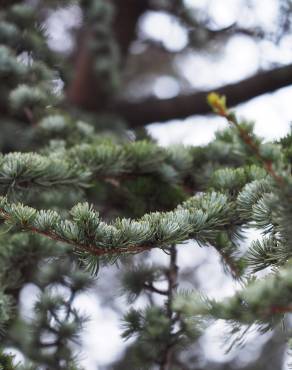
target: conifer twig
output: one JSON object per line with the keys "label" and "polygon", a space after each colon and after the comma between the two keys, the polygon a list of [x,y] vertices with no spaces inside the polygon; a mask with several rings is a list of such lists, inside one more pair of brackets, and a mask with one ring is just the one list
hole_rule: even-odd
{"label": "conifer twig", "polygon": [[[158,247],[162,248],[167,244],[176,243],[191,238],[212,244],[215,230],[219,232],[229,223],[232,215],[226,212],[227,196],[213,192],[204,197],[207,201],[211,200],[217,204],[216,211],[209,214],[202,210],[199,203],[195,208],[186,202],[173,211],[165,212],[160,214],[156,213],[147,214],[139,220],[124,219],[117,221],[116,226],[100,222],[98,213],[94,211],[88,203],[79,203],[72,208],[70,212],[73,220],[63,218],[56,212],[38,210],[21,204],[9,203],[5,197],[0,197],[0,218],[12,225],[19,226],[23,231],[28,231],[45,236],[51,239],[69,244],[78,250],[84,251],[96,256],[113,255],[128,253],[138,253]],[[173,230],[171,238],[164,238],[164,231],[166,226]],[[205,233],[212,230],[209,241]],[[222,219],[218,225],[218,217]],[[127,241],[123,241],[122,234]],[[199,196],[198,202],[202,201]],[[86,218],[88,222],[84,224]],[[99,236],[95,240],[95,235]],[[116,242],[112,239],[116,237]]]}
{"label": "conifer twig", "polygon": [[273,168],[273,164],[271,160],[264,158],[260,152],[260,148],[257,144],[249,134],[238,122],[236,117],[234,113],[229,111],[226,105],[226,96],[221,96],[216,93],[210,93],[207,98],[209,104],[215,113],[222,117],[226,118],[231,125],[235,126],[242,140],[254,153],[257,158],[263,165],[265,169],[274,179],[280,186],[283,186],[284,178],[277,174]]}
{"label": "conifer twig", "polygon": [[[136,245],[138,246],[131,245],[127,247],[123,247],[119,248],[120,247],[110,249],[108,248],[97,248],[93,245],[89,245],[81,244],[76,242],[72,243],[72,241],[65,239],[51,231],[44,231],[30,225],[26,225],[25,229],[35,234],[42,235],[50,239],[64,243],[69,244],[74,246],[77,250],[90,253],[90,254],[95,256],[100,257],[107,255],[127,253],[133,253],[133,254],[142,252],[154,248],[154,245]],[[1,218],[6,219],[4,220],[9,221],[13,218],[7,213],[0,209]]]}

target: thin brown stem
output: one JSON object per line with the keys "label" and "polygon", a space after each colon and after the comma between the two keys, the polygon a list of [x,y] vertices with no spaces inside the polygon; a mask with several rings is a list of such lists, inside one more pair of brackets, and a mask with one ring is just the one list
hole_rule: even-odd
{"label": "thin brown stem", "polygon": [[24,112],[26,117],[28,120],[32,125],[36,125],[36,124],[32,110],[30,108],[26,107],[25,109],[24,107]]}
{"label": "thin brown stem", "polygon": [[156,293],[162,295],[168,295],[168,290],[162,290],[155,287],[151,284],[149,284],[145,283],[144,286],[145,289],[151,292]]}
{"label": "thin brown stem", "polygon": [[220,114],[222,115],[227,119],[230,124],[234,125],[237,129],[241,138],[246,145],[252,150],[257,158],[263,165],[265,169],[275,180],[278,184],[282,186],[284,182],[284,179],[275,172],[273,168],[273,164],[272,161],[265,158],[261,155],[259,146],[257,144],[249,134],[249,133],[244,130],[238,123],[234,114],[224,113],[226,114]]}
{"label": "thin brown stem", "polygon": [[234,279],[240,279],[241,275],[241,272],[239,267],[236,263],[236,262],[228,252],[226,252],[223,250],[216,249],[221,256],[225,264],[226,264],[230,271]]}
{"label": "thin brown stem", "polygon": [[175,345],[175,341],[171,339],[173,339],[173,329],[174,325],[178,318],[174,316],[174,313],[172,308],[173,302],[173,298],[175,291],[177,287],[178,271],[177,260],[177,253],[176,246],[172,245],[170,249],[170,264],[167,273],[168,286],[167,293],[166,310],[166,314],[169,320],[170,324],[169,340],[166,344],[165,350],[163,354],[162,360],[160,364],[160,370],[170,370],[172,362],[174,345]]}
{"label": "thin brown stem", "polygon": [[272,314],[276,314],[291,313],[292,311],[292,305],[290,304],[286,306],[276,305],[274,305],[270,307],[270,312],[268,313]]}
{"label": "thin brown stem", "polygon": [[[134,246],[136,245],[130,245],[125,247],[105,248],[99,248],[94,245],[87,245],[75,242],[62,237],[56,234],[52,230],[44,231],[30,225],[23,225],[23,229],[32,232],[32,233],[42,235],[53,240],[68,244],[72,246],[76,249],[80,251],[87,252],[98,257],[101,256],[118,254],[129,253],[134,254],[149,250],[156,246],[149,244]],[[8,213],[1,209],[0,212],[1,218],[7,221],[11,220],[12,218]]]}
{"label": "thin brown stem", "polygon": [[284,178],[277,174],[273,168],[273,162],[269,159],[263,157],[260,151],[260,147],[253,139],[250,135],[238,122],[236,117],[234,113],[230,112],[226,107],[225,96],[221,96],[215,93],[209,95],[207,100],[215,112],[219,115],[223,117],[228,121],[230,125],[236,127],[240,137],[245,144],[252,150],[256,157],[263,165],[265,169],[280,186],[284,186],[283,185],[285,181]]}

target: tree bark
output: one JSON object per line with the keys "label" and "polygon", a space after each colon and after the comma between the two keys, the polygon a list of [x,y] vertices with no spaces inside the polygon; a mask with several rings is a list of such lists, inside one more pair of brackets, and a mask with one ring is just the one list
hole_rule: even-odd
{"label": "tree bark", "polygon": [[[107,107],[110,96],[105,90],[103,84],[96,76],[93,70],[94,59],[89,47],[91,35],[91,31],[89,25],[84,25],[81,30],[77,42],[77,50],[75,51],[74,74],[73,78],[68,87],[66,93],[68,102],[78,107],[98,112],[102,111]],[[118,0],[112,0],[115,6],[115,11],[112,25],[113,29],[113,33],[118,45],[121,57],[121,68],[124,66],[131,43],[136,37],[136,31],[137,23],[140,17],[148,9],[148,0],[124,0],[123,2]]]}
{"label": "tree bark", "polygon": [[137,128],[155,122],[163,122],[175,119],[182,119],[194,115],[206,114],[212,111],[207,103],[206,98],[207,94],[212,91],[216,91],[220,94],[226,95],[229,106],[233,106],[265,93],[273,92],[278,89],[292,84],[292,64],[260,73],[236,83],[226,85],[210,91],[202,91],[187,95],[182,95],[168,99],[162,99],[152,98],[139,102],[130,102],[122,101],[116,102],[112,110],[126,119],[131,128]]}
{"label": "tree bark", "polygon": [[115,7],[116,11],[114,23],[113,25],[114,29],[114,33],[122,55],[125,58],[131,43],[136,37],[136,33],[137,23],[140,17],[149,7],[149,0],[126,0],[122,1],[118,0],[114,0]]}

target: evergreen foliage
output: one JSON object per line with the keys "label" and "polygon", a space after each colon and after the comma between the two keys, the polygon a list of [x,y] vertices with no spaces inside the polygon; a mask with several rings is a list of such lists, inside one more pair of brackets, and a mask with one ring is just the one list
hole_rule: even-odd
{"label": "evergreen foliage", "polygon": [[[66,102],[66,95],[74,94],[74,72],[68,59],[55,55],[47,45],[42,13],[60,6],[58,1],[26,2],[14,1],[3,6],[0,15],[0,108],[2,132],[0,166],[0,337],[0,369],[63,369],[80,370],[80,336],[87,319],[75,307],[75,298],[93,286],[96,274],[103,274],[98,267],[118,262],[123,266],[120,280],[122,290],[131,306],[123,319],[123,339],[132,338],[124,357],[111,368],[176,370],[183,369],[183,354],[187,347],[197,341],[210,319],[222,319],[240,327],[255,324],[263,331],[273,329],[292,308],[292,277],[291,270],[292,248],[292,209],[291,152],[292,132],[278,142],[265,142],[254,134],[252,124],[238,119],[228,108],[225,98],[214,93],[207,98],[214,112],[229,121],[231,127],[217,133],[215,139],[206,146],[197,147],[171,146],[163,149],[150,139],[130,140],[119,117],[110,117],[110,107],[105,106],[105,114],[94,114]],[[121,54],[113,30],[114,5],[106,0],[86,0],[76,2],[82,12],[87,37],[81,47],[90,52],[93,63],[93,77],[104,96],[115,95],[120,85]],[[177,254],[189,239],[196,241],[194,248],[215,248],[221,257],[222,263],[232,278],[244,284],[233,296],[221,302],[207,298],[197,291],[186,293],[180,290]],[[23,317],[21,306],[21,292],[28,283],[33,284],[38,293],[30,318]],[[155,248],[163,250],[169,257],[169,266],[134,258]],[[250,228],[260,229],[262,238],[253,242],[245,253],[241,247]],[[143,295],[150,304],[140,310],[134,303]],[[24,357],[20,362],[10,353],[12,348]],[[267,276],[258,278],[256,272],[269,269]],[[106,123],[115,120],[116,130],[111,131]],[[64,82],[65,88],[55,88],[58,81]],[[189,18],[183,13],[184,22],[190,22]],[[10,137],[17,134],[17,140]]]}

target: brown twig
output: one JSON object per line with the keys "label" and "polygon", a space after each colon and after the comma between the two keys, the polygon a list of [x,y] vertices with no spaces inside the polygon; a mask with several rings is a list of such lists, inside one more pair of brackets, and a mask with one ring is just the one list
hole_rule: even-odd
{"label": "brown twig", "polygon": [[145,289],[151,292],[156,293],[162,295],[168,295],[168,291],[166,290],[162,290],[155,287],[151,284],[145,283],[144,286]]}
{"label": "brown twig", "polygon": [[291,313],[292,311],[292,304],[285,306],[275,305],[271,306],[270,309],[270,313],[274,314]]}
{"label": "brown twig", "polygon": [[172,363],[173,351],[174,346],[176,342],[173,340],[173,335],[172,333],[175,322],[178,320],[178,317],[174,317],[174,313],[172,308],[173,300],[174,293],[177,287],[178,270],[177,261],[177,253],[176,246],[172,245],[170,249],[170,263],[169,268],[167,272],[168,285],[167,294],[166,309],[166,313],[170,323],[170,327],[169,340],[166,344],[165,351],[164,351],[162,359],[160,363],[160,370],[169,370]]}
{"label": "brown twig", "polygon": [[238,279],[242,278],[241,277],[241,271],[235,260],[227,253],[223,250],[221,249],[216,249],[225,263],[227,267],[228,267],[233,278]]}
{"label": "brown twig", "polygon": [[24,110],[25,115],[27,119],[31,124],[31,125],[35,126],[36,124],[34,116],[32,111],[29,107],[25,107]]}
{"label": "brown twig", "polygon": [[[124,118],[129,124],[131,128],[137,128],[155,122],[165,122],[175,119],[183,119],[189,116],[208,114],[210,110],[206,102],[206,97],[211,91],[206,90],[202,91],[196,91],[190,94],[182,94],[172,98],[166,99],[158,99],[153,97],[140,101],[135,102],[123,101],[117,101],[113,107],[113,111]],[[268,71],[258,73],[241,81],[223,86],[218,88],[218,92],[229,97],[230,106],[234,106],[238,104],[265,93],[274,91],[282,87],[292,84],[292,64],[282,67],[278,67]]]}
{"label": "brown twig", "polygon": [[253,151],[257,158],[263,165],[266,171],[275,179],[278,184],[282,186],[284,182],[283,178],[277,174],[273,168],[273,164],[271,160],[266,159],[261,155],[259,146],[256,143],[253,139],[238,123],[234,114],[227,113],[229,114],[223,116],[228,120],[228,122],[234,125],[237,129],[241,138],[248,147]]}
{"label": "brown twig", "polygon": [[[130,245],[126,247],[104,248],[100,248],[93,245],[87,245],[75,242],[62,237],[58,235],[52,231],[44,231],[30,225],[23,225],[23,229],[32,232],[32,233],[42,235],[53,240],[72,245],[76,250],[87,252],[98,257],[101,256],[118,254],[129,253],[133,254],[140,253],[156,247],[152,244],[140,245]],[[12,218],[8,213],[1,209],[0,211],[1,218],[7,220],[5,221],[10,221]]]}
{"label": "brown twig", "polygon": [[209,104],[213,109],[214,112],[223,117],[229,122],[229,124],[234,126],[237,130],[242,140],[253,152],[257,158],[263,165],[265,169],[274,179],[278,184],[278,185],[283,186],[284,182],[285,182],[284,178],[277,174],[273,168],[273,164],[271,160],[264,158],[260,152],[260,147],[253,139],[250,135],[238,122],[236,117],[234,113],[229,111],[226,106],[226,100],[225,96],[214,93],[208,95],[207,100]]}

